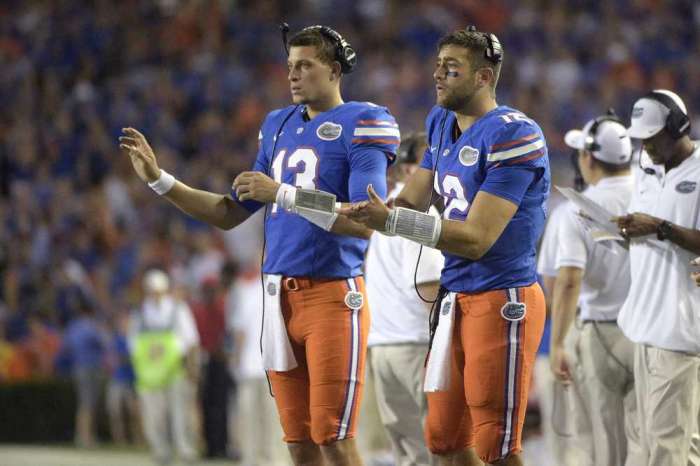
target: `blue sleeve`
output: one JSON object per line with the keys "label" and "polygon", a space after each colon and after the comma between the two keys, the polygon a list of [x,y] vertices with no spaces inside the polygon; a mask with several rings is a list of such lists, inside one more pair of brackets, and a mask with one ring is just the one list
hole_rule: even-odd
{"label": "blue sleeve", "polygon": [[533,121],[523,116],[523,120],[505,124],[494,131],[489,148],[489,153],[487,157],[487,169],[504,165],[525,165],[533,167],[542,166],[546,159],[547,151],[545,139],[538,125]]}
{"label": "blue sleeve", "polygon": [[392,162],[394,161],[400,141],[400,132],[399,127],[394,118],[385,107],[371,106],[360,113],[355,119],[353,127],[352,139],[350,140],[348,157],[351,166],[355,157],[364,157],[364,154],[373,151],[379,151]]}
{"label": "blue sleeve", "polygon": [[377,148],[369,148],[360,152],[350,159],[350,173],[348,186],[350,202],[356,202],[367,200],[367,187],[370,183],[379,196],[385,199],[387,194],[387,187],[386,174],[389,162],[383,151]]}
{"label": "blue sleeve", "polygon": [[501,166],[496,168],[489,170],[485,180],[481,186],[479,191],[484,191],[510,201],[519,206],[526,192],[537,176],[537,172],[530,167],[510,166]]}
{"label": "blue sleeve", "polygon": [[544,138],[540,129],[537,124],[523,116],[522,120],[506,124],[496,130],[492,139],[486,165],[486,178],[479,189],[519,205],[530,186],[540,175],[547,163],[547,150]]}

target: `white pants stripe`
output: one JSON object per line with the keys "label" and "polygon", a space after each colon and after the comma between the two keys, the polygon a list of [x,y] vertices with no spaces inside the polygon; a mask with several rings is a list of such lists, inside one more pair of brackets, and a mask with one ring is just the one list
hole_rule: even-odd
{"label": "white pants stripe", "polygon": [[[523,321],[509,321],[507,334],[508,342],[508,358],[506,371],[506,388],[505,399],[506,403],[505,412],[504,432],[501,450],[501,455],[504,457],[508,454],[514,435],[517,412],[516,409],[516,396],[518,388],[517,383],[517,370],[520,329]],[[516,288],[511,288],[507,290],[508,302],[518,302],[518,294]]]}
{"label": "white pants stripe", "polygon": [[[351,416],[355,402],[359,375],[360,341],[360,331],[359,310],[350,309],[351,313],[351,362],[349,370],[349,378],[344,407],[338,431],[337,439],[342,440],[346,438],[351,424]],[[357,292],[358,288],[354,279],[349,277],[347,283],[351,291]]]}

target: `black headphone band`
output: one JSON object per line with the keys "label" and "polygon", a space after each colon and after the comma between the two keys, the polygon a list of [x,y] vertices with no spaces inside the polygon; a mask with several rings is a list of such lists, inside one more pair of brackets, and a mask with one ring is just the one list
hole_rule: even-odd
{"label": "black headphone band", "polygon": [[595,140],[597,133],[601,124],[605,122],[614,122],[624,126],[624,124],[611,107],[606,114],[599,116],[594,119],[593,123],[588,131],[587,139],[590,138],[590,141],[584,141],[584,149],[591,151],[598,151],[602,148]]}
{"label": "black headphone band", "polygon": [[484,51],[484,57],[495,65],[501,63],[503,59],[503,55],[502,46],[495,34],[480,31],[473,25],[469,25],[464,31],[481,34],[485,38],[487,45]]}
{"label": "black headphone band", "polygon": [[673,98],[662,92],[656,91],[652,91],[642,97],[659,102],[661,104],[669,110],[669,114],[666,119],[665,127],[664,127],[673,138],[677,139],[690,132],[690,120],[688,116],[676,102]]}
{"label": "black headphone band", "polygon": [[302,29],[301,32],[308,31],[317,31],[329,40],[330,40],[334,47],[335,60],[340,63],[342,72],[347,74],[353,71],[357,61],[356,53],[349,43],[336,31],[328,26],[322,25],[315,25],[311,26],[308,26]]}
{"label": "black headphone band", "polygon": [[654,100],[660,103],[666,107],[671,112],[677,112],[686,115],[683,111],[677,104],[673,98],[662,92],[652,91],[642,97],[649,99]]}

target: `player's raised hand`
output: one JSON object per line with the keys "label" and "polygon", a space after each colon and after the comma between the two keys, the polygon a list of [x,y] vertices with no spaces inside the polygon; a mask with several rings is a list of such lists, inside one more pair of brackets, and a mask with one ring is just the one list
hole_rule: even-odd
{"label": "player's raised hand", "polygon": [[142,180],[147,183],[156,181],[160,176],[160,169],[158,166],[155,155],[144,135],[137,130],[129,127],[122,129],[123,136],[119,137],[119,147],[127,152],[135,171]]}
{"label": "player's raised hand", "polygon": [[369,228],[379,231],[384,231],[386,223],[390,210],[370,184],[367,189],[368,197],[368,201],[363,201],[349,205],[349,206],[339,209],[338,213],[342,214],[355,221],[364,225]]}
{"label": "player's raised hand", "polygon": [[276,182],[266,175],[260,172],[254,171],[247,171],[239,174],[235,179],[233,183],[233,187],[239,200],[243,201],[250,200],[254,200],[259,202],[268,203],[275,202],[278,189],[280,184]]}

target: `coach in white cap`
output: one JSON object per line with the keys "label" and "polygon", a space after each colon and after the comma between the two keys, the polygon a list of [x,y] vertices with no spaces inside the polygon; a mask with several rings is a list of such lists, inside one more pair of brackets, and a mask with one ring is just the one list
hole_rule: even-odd
{"label": "coach in white cap", "polygon": [[[622,333],[616,323],[619,311],[627,295],[630,279],[628,253],[623,247],[612,241],[599,242],[603,230],[580,215],[578,208],[569,202],[561,218],[556,259],[557,278],[555,282],[552,312],[553,320],[551,354],[551,364],[555,377],[562,381],[573,383],[581,396],[584,405],[575,405],[577,417],[587,415],[593,436],[589,447],[592,464],[599,466],[638,466],[640,449],[633,421],[636,415],[633,382],[634,345]],[[633,190],[633,179],[630,172],[632,150],[631,141],[622,122],[611,112],[588,122],[582,130],[570,130],[565,137],[566,144],[578,151],[578,165],[585,182],[590,186],[582,193],[617,216],[626,213]],[[579,333],[573,357],[565,348],[564,342],[576,315],[577,307],[580,311],[578,322]]]}
{"label": "coach in white cap", "polygon": [[700,149],[689,137],[690,123],[685,105],[675,93],[665,90],[656,90],[639,99],[634,105],[628,133],[632,138],[641,139],[643,151],[640,155],[640,168],[628,215],[616,219],[621,232],[630,239],[631,286],[628,296],[620,312],[618,322],[625,335],[635,342],[635,388],[641,421],[641,442],[646,450],[646,461],[640,464],[652,466],[675,466],[688,464],[691,437],[697,429],[700,394],[697,387],[700,370],[700,292],[691,277],[691,259],[700,253],[700,187]]}

